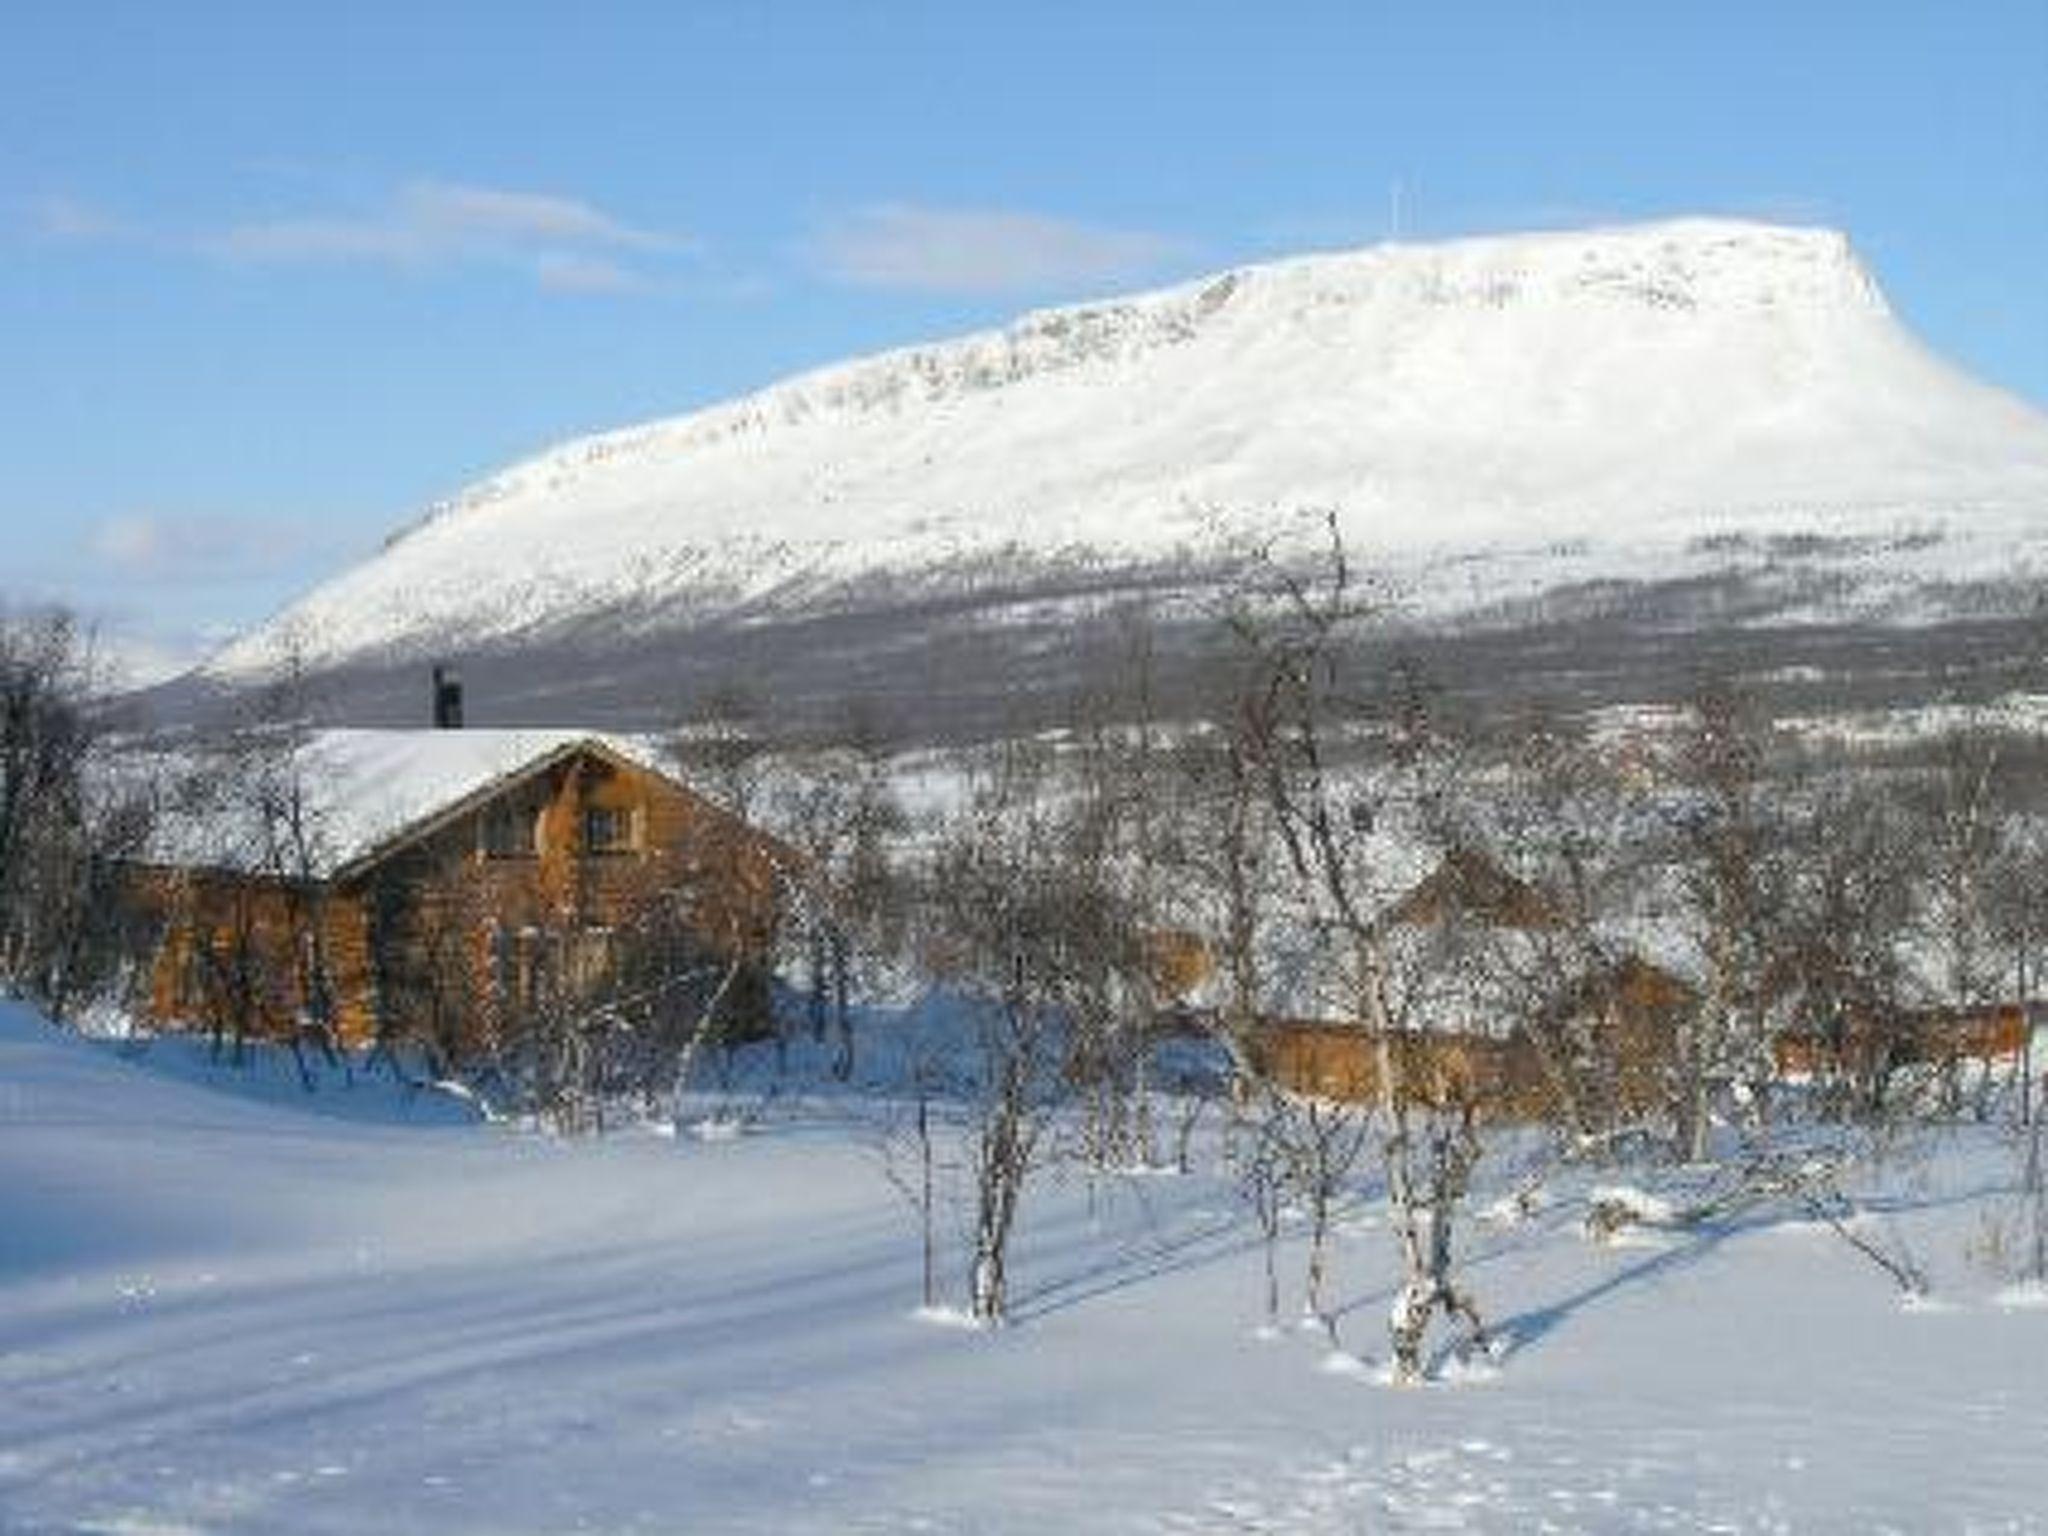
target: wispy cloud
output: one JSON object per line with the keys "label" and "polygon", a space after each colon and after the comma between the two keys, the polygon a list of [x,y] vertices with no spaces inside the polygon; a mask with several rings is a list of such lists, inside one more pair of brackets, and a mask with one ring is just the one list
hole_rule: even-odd
{"label": "wispy cloud", "polygon": [[346,518],[316,512],[248,514],[141,509],[65,525],[45,539],[16,540],[0,570],[0,606],[62,606],[96,627],[103,659],[121,679],[135,684],[175,672],[276,609],[284,599],[364,553],[369,536]]}
{"label": "wispy cloud", "polygon": [[103,208],[81,199],[65,195],[53,195],[37,199],[29,208],[30,225],[38,235],[54,240],[95,242],[125,239],[133,232],[126,222]]}
{"label": "wispy cloud", "polygon": [[580,200],[547,194],[426,181],[411,183],[402,190],[398,206],[407,225],[455,239],[501,239],[659,250],[675,249],[681,242],[675,237],[631,226]]}
{"label": "wispy cloud", "polygon": [[363,220],[308,218],[243,223],[199,238],[198,245],[205,252],[233,260],[259,263],[318,262],[419,262],[434,254],[431,244],[417,231],[398,225]]}
{"label": "wispy cloud", "polygon": [[535,265],[535,278],[543,288],[565,293],[626,294],[644,291],[650,285],[643,276],[608,258],[551,253],[540,256]]}
{"label": "wispy cloud", "polygon": [[135,512],[105,519],[86,530],[85,553],[108,573],[130,586],[162,583],[230,585],[262,577],[296,573],[330,555],[331,536],[313,523],[207,515],[171,516]]}
{"label": "wispy cloud", "polygon": [[1004,209],[946,209],[891,202],[862,209],[818,232],[809,246],[813,261],[832,279],[855,286],[960,294],[1032,293],[1133,278],[1156,268],[1179,249],[1173,240],[1152,232],[1094,226],[1042,214]]}
{"label": "wispy cloud", "polygon": [[249,266],[338,265],[433,267],[483,264],[524,270],[540,286],[558,292],[627,293],[652,288],[649,266],[696,249],[696,243],[684,235],[635,225],[586,200],[548,192],[422,179],[406,182],[370,206],[235,221],[220,228],[178,232],[141,226],[72,196],[46,197],[30,209],[33,226],[43,237],[81,242],[125,243]]}
{"label": "wispy cloud", "polygon": [[545,281],[543,268],[579,260],[578,253],[594,250],[664,253],[688,247],[681,237],[633,226],[586,201],[554,194],[434,181],[413,181],[402,186],[384,205],[358,215],[303,217],[237,223],[203,241],[213,253],[235,260],[254,262],[372,262],[419,263],[508,258],[530,264]]}

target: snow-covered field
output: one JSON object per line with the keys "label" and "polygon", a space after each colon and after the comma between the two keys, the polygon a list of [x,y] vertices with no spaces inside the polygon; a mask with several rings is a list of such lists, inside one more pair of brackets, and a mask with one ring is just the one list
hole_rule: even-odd
{"label": "snow-covered field", "polygon": [[1220,1172],[1051,1182],[1025,1213],[1014,1327],[991,1334],[919,1319],[916,1235],[877,1162],[859,1101],[781,1108],[735,1139],[630,1131],[568,1143],[470,1120],[456,1103],[365,1080],[304,1095],[276,1070],[215,1071],[173,1042],[136,1055],[58,1034],[25,1012],[0,1006],[0,1531],[24,1532],[1692,1531],[2048,1531],[2048,1308],[2005,1305],[1982,1251],[2013,1173],[2010,1150],[1989,1133],[1957,1133],[1882,1177],[1889,1228],[1933,1274],[1936,1300],[1908,1309],[1876,1269],[1820,1226],[1764,1219],[1599,1246],[1581,1236],[1585,1188],[1559,1184],[1531,1219],[1475,1228],[1470,1279],[1511,1344],[1496,1373],[1402,1392],[1374,1379],[1393,1267],[1368,1188],[1349,1217],[1338,1258],[1348,1356],[1333,1358],[1317,1333],[1259,1334],[1259,1244]]}

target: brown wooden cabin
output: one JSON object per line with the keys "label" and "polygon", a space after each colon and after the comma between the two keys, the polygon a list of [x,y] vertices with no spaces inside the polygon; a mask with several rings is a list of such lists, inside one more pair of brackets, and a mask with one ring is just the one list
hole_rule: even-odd
{"label": "brown wooden cabin", "polygon": [[[1629,1116],[1658,1104],[1675,1061],[1678,1015],[1695,1000],[1691,987],[1665,969],[1630,955],[1559,987],[1545,1012],[1510,1029],[1488,1031],[1482,1018],[1457,1017],[1396,1031],[1388,1054],[1400,1094],[1410,1103],[1445,1109],[1470,1104],[1482,1118],[1519,1121],[1559,1118],[1568,1093],[1582,1103],[1597,1100]],[[1433,871],[1388,908],[1383,920],[1392,928],[1427,929],[1455,923],[1527,932],[1555,929],[1561,921],[1552,898],[1477,850],[1452,850]],[[1287,1091],[1369,1104],[1380,1101],[1380,1039],[1375,1031],[1351,1021],[1280,1019],[1263,1021],[1249,1050],[1255,1070]]]}
{"label": "brown wooden cabin", "polygon": [[1971,1008],[1916,1009],[1880,1018],[1858,1018],[1840,1030],[1799,1029],[1780,1032],[1772,1042],[1775,1069],[1783,1077],[1864,1076],[1877,1068],[2018,1063],[2028,1049],[2030,1034],[2028,1011],[2020,1004],[2000,1004]]}
{"label": "brown wooden cabin", "polygon": [[1203,938],[1192,930],[1174,927],[1161,927],[1144,933],[1141,940],[1148,981],[1155,996],[1169,1015],[1188,1012],[1196,995],[1216,974],[1215,959]]}
{"label": "brown wooden cabin", "polygon": [[[1450,1109],[1469,1102],[1483,1120],[1518,1121],[1559,1119],[1568,1089],[1583,1102],[1596,1097],[1625,1116],[1647,1112],[1660,1102],[1675,1057],[1675,1011],[1689,1005],[1693,995],[1685,983],[1658,967],[1631,957],[1562,991],[1550,1014],[1533,1026],[1491,1035],[1466,1028],[1396,1030],[1390,1055],[1399,1092],[1411,1104]],[[1288,1091],[1369,1105],[1380,1102],[1380,1048],[1376,1031],[1342,1021],[1273,1020],[1261,1024],[1250,1053],[1259,1073]],[[1568,1040],[1591,1041],[1591,1053],[1575,1053]]]}
{"label": "brown wooden cabin", "polygon": [[[435,1013],[448,1034],[452,993],[511,1004],[532,995],[542,978],[600,977],[656,911],[676,915],[706,952],[745,958],[748,975],[736,998],[765,1008],[766,963],[778,916],[780,876],[796,855],[664,772],[598,737],[567,737],[501,769],[296,876],[194,861],[160,862],[139,870],[138,885],[162,932],[149,977],[147,1012],[159,1025],[221,1027],[223,1009],[237,1011],[237,1033],[284,1039],[325,1018],[342,1044],[359,1045],[419,1026],[418,1013]],[[423,754],[447,743],[462,751],[489,732],[332,733],[418,737]],[[460,1028],[488,1030],[489,1010],[470,1007]],[[305,768],[317,805],[321,765]],[[459,1056],[465,1041],[443,1038],[440,1049]]]}
{"label": "brown wooden cabin", "polygon": [[[1548,1072],[1567,1071],[1580,1104],[1602,1103],[1614,1117],[1625,1121],[1646,1117],[1668,1100],[1671,1080],[1678,1069],[1678,1049],[1684,1015],[1699,1004],[1696,989],[1671,971],[1632,954],[1577,980],[1558,995],[1550,1010],[1531,1027],[1549,1048],[1538,1060]],[[1564,1086],[1553,1078],[1545,1084],[1546,1105],[1555,1110]]]}
{"label": "brown wooden cabin", "polygon": [[[1402,1030],[1394,1032],[1389,1053],[1400,1097],[1407,1103],[1447,1109],[1470,1102],[1489,1118],[1527,1119],[1539,1112],[1541,1075],[1526,1039],[1491,1037],[1469,1032]],[[1381,1100],[1380,1037],[1376,1031],[1348,1023],[1301,1020],[1264,1021],[1250,1046],[1251,1063],[1261,1076],[1290,1093],[1374,1106]]]}
{"label": "brown wooden cabin", "polygon": [[1492,927],[1538,931],[1558,927],[1561,920],[1554,901],[1537,887],[1510,872],[1495,859],[1473,848],[1453,848],[1445,854],[1436,867],[1389,908],[1382,920],[1391,926],[1436,927],[1455,920]]}

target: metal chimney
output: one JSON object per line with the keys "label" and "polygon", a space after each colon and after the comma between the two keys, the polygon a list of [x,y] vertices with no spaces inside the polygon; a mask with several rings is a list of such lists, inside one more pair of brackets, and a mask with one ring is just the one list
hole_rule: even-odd
{"label": "metal chimney", "polygon": [[448,665],[435,665],[432,670],[433,723],[437,729],[460,729],[463,724],[463,692],[459,669]]}

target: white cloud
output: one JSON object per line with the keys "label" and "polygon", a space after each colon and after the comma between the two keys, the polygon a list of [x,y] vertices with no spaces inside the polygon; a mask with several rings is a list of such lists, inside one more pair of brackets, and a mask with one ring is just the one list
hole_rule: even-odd
{"label": "white cloud", "polygon": [[432,254],[431,244],[417,231],[401,225],[333,219],[295,219],[239,224],[201,241],[204,250],[230,259],[253,262],[358,262],[409,262],[425,260]]}
{"label": "white cloud", "polygon": [[68,195],[54,195],[38,199],[31,207],[31,220],[37,233],[49,239],[89,242],[120,240],[133,233],[123,220],[96,205]]}
{"label": "white cloud", "polygon": [[1174,241],[1152,232],[1097,227],[1045,215],[1001,209],[941,209],[894,203],[867,207],[821,232],[812,243],[812,257],[830,277],[850,285],[962,294],[1028,293],[1129,279],[1156,267],[1177,250]]}
{"label": "white cloud", "polygon": [[162,525],[157,519],[137,516],[127,516],[104,521],[91,529],[88,544],[93,554],[121,568],[132,570],[147,568],[158,560],[161,554],[163,534]]}
{"label": "white cloud", "polygon": [[525,269],[542,287],[560,291],[623,293],[647,288],[645,277],[619,259],[622,252],[646,259],[693,250],[687,237],[631,225],[587,201],[549,193],[416,179],[400,186],[382,205],[362,213],[245,221],[199,237],[192,245],[207,254],[234,262],[271,265],[299,264],[446,265],[488,262]]}
{"label": "white cloud", "polygon": [[546,194],[418,180],[402,189],[397,206],[405,225],[456,240],[473,239],[517,241],[533,240],[580,245],[668,249],[680,243],[672,237],[629,226],[584,201]]}
{"label": "white cloud", "polygon": [[323,556],[332,534],[310,522],[215,516],[163,516],[141,512],[101,520],[86,532],[86,554],[110,573],[133,585],[157,582],[224,585],[282,573],[295,573]]}
{"label": "white cloud", "polygon": [[[509,260],[528,267],[548,287],[558,287],[563,264],[599,265],[587,252],[637,252],[668,255],[691,246],[684,238],[630,225],[579,199],[492,186],[418,180],[401,185],[385,206],[364,217],[324,217],[238,223],[204,242],[213,253],[248,262],[458,262],[462,260]],[[609,286],[617,290],[627,272],[612,259]]]}
{"label": "white cloud", "polygon": [[543,288],[560,292],[598,294],[618,294],[644,291],[648,285],[646,279],[607,258],[549,253],[539,257],[535,265],[535,278]]}

